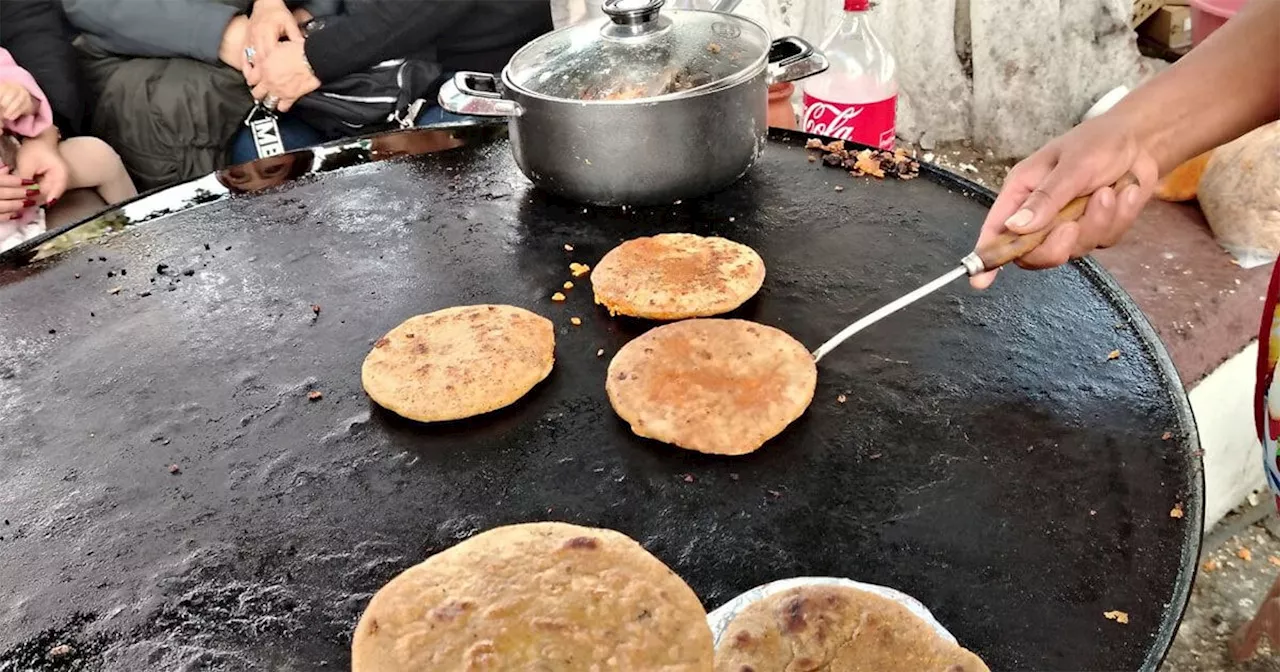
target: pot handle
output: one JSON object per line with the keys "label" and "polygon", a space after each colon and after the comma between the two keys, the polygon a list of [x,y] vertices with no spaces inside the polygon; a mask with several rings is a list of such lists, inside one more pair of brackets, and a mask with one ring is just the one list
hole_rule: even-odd
{"label": "pot handle", "polygon": [[798,37],[785,37],[774,40],[770,48],[768,70],[768,81],[769,85],[785,82],[790,82],[809,77],[826,71],[829,67],[829,60],[808,42]]}
{"label": "pot handle", "polygon": [[524,112],[523,107],[517,102],[504,98],[499,88],[497,76],[491,74],[465,71],[460,71],[442,85],[438,95],[439,106],[452,114],[493,117],[520,117]]}

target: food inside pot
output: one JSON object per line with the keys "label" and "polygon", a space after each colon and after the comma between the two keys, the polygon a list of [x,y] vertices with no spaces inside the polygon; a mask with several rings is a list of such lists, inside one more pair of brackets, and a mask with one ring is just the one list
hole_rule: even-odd
{"label": "food inside pot", "polygon": [[584,88],[579,96],[580,100],[629,100],[661,96],[697,88],[713,81],[712,75],[707,72],[696,72],[688,68],[676,69],[669,69],[653,81],[642,83],[624,80],[618,81],[603,82]]}

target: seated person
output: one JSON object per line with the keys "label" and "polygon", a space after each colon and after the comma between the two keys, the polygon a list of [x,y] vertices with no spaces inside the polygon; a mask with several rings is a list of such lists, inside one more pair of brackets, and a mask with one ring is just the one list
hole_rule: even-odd
{"label": "seated person", "polygon": [[[338,14],[321,17],[320,25],[303,38],[283,0],[255,0],[250,19],[248,46],[252,48],[253,62],[246,67],[246,78],[253,87],[254,98],[276,105],[286,150],[306,146],[290,142],[290,136],[301,136],[306,125],[286,113],[299,98],[318,89],[323,83],[366,70],[385,60],[408,58],[438,63],[446,74],[436,83],[436,88],[450,73],[461,70],[500,72],[515,51],[534,38],[552,29],[551,2],[531,0],[461,0],[446,2],[406,2],[402,0],[345,0]],[[238,135],[232,153],[233,164],[253,159],[258,156],[247,130]],[[420,125],[449,120],[449,115],[433,104],[422,112],[416,121]],[[434,100],[434,89],[426,96]]]}
{"label": "seated person", "polygon": [[[148,189],[206,175],[225,163],[228,143],[253,105],[242,70],[250,0],[61,0],[69,22],[82,34],[76,41],[95,103],[92,112],[92,131],[116,147],[138,186]],[[317,13],[333,13],[340,0],[314,0],[301,4]]]}
{"label": "seated person", "polygon": [[137,194],[118,156],[107,144],[96,138],[80,136],[84,116],[75,56],[54,0],[0,0],[0,117],[4,131],[4,165],[0,167],[0,252],[45,232],[43,208],[53,205],[69,189],[93,188],[106,203],[120,202]]}

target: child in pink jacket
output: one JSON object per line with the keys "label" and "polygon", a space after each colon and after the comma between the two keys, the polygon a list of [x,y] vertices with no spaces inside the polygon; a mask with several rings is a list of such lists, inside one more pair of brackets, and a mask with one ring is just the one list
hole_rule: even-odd
{"label": "child in pink jacket", "polygon": [[[21,139],[37,136],[52,127],[52,111],[45,96],[30,73],[18,65],[7,50],[0,48],[0,119],[3,123],[4,134],[5,150],[16,149]],[[117,154],[102,140],[90,137],[76,137],[59,142],[58,152],[67,165],[67,189],[94,188],[109,205],[133,197],[137,192]],[[43,200],[36,180],[24,179],[20,188],[25,190],[24,209],[10,215],[0,214],[0,253],[45,232]],[[18,168],[14,165],[0,165],[0,174],[13,174]],[[6,163],[14,163],[15,150],[0,153]],[[1,196],[6,200],[15,200],[15,194],[6,193]]]}

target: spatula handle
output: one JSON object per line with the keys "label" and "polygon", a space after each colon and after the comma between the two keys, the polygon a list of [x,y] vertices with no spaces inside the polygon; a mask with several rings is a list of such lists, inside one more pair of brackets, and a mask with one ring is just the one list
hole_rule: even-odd
{"label": "spatula handle", "polygon": [[[1036,232],[1025,234],[1006,232],[979,247],[969,259],[981,261],[981,268],[976,268],[977,264],[966,264],[972,274],[994,270],[1022,257],[1040,246],[1055,228],[1060,223],[1077,220],[1084,214],[1090,195],[1085,195],[1072,200],[1055,216],[1048,226]],[[1137,178],[1131,173],[1127,173],[1111,186],[1118,193],[1132,185],[1138,184]]]}

